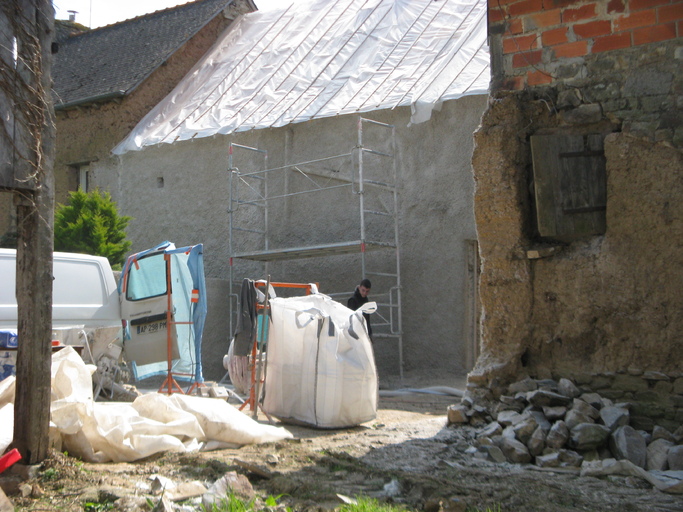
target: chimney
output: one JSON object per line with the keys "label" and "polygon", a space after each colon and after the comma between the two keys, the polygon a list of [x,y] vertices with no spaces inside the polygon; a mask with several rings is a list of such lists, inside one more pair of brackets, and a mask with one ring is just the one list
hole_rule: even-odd
{"label": "chimney", "polygon": [[70,10],[66,12],[70,13],[69,14],[69,21],[71,22],[75,22],[76,20],[76,14],[79,12],[74,10]]}

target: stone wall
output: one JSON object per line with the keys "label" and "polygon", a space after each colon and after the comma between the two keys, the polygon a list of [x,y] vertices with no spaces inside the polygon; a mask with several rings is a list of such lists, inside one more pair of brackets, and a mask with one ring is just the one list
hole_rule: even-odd
{"label": "stone wall", "polygon": [[[476,188],[475,211],[482,263],[480,290],[482,305],[482,354],[468,380],[472,394],[485,398],[507,383],[529,376],[540,379],[569,378],[610,398],[635,404],[634,415],[644,428],[651,421],[680,422],[679,363],[683,358],[681,339],[683,299],[679,291],[683,285],[682,209],[683,129],[683,42],[677,36],[683,15],[680,2],[623,0],[605,2],[512,0],[490,3],[494,92],[475,138],[474,167]],[[534,173],[530,144],[532,135],[603,135],[607,188],[605,233],[562,241],[540,236],[536,216]]]}

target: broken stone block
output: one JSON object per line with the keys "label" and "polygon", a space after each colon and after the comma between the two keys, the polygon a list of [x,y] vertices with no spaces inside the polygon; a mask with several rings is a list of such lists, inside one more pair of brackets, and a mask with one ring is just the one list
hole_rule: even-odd
{"label": "broken stone block", "polygon": [[610,430],[603,425],[592,423],[581,423],[570,430],[570,436],[567,444],[572,448],[579,451],[585,451],[595,449],[603,445],[607,440],[610,434]]}
{"label": "broken stone block", "polygon": [[581,393],[578,387],[570,380],[565,378],[561,378],[558,384],[558,393],[567,397],[572,398],[577,398]]}
{"label": "broken stone block", "polygon": [[531,455],[534,456],[538,456],[542,454],[545,447],[546,432],[539,426],[534,432],[531,437],[527,443],[527,446]]}
{"label": "broken stone block", "polygon": [[449,406],[447,410],[448,424],[461,424],[468,423],[469,419],[467,415],[468,409],[466,406],[458,404]]}
{"label": "broken stone block", "polygon": [[624,426],[629,424],[630,416],[628,409],[614,406],[602,408],[599,413],[603,423],[612,431],[614,431],[619,427]]}
{"label": "broken stone block", "polygon": [[486,455],[488,460],[493,462],[500,463],[506,462],[506,457],[502,451],[499,447],[494,445],[484,446],[480,448]]}
{"label": "broken stone block", "polygon": [[536,381],[530,378],[526,378],[522,380],[511,384],[510,384],[508,388],[508,393],[514,395],[520,392],[526,393],[527,392],[536,390],[537,386]]}
{"label": "broken stone block", "polygon": [[601,407],[597,408],[592,405],[581,399],[574,399],[572,403],[572,410],[578,411],[596,421],[600,416],[600,411],[604,404],[601,400]]}
{"label": "broken stone block", "polygon": [[543,390],[553,392],[558,392],[558,383],[554,380],[549,378],[547,379],[541,379],[536,381],[539,390]]}
{"label": "broken stone block", "polygon": [[593,407],[599,410],[602,406],[602,397],[597,393],[583,393],[579,398]]}
{"label": "broken stone block", "polygon": [[676,440],[673,434],[669,432],[666,428],[665,428],[658,425],[653,428],[652,435],[652,440],[664,439],[671,442],[672,444],[676,444]]}
{"label": "broken stone block", "polygon": [[547,433],[551,427],[551,423],[541,411],[534,410],[530,410],[526,413],[530,415],[536,420],[539,427],[540,427]]}
{"label": "broken stone block", "polygon": [[502,426],[497,422],[492,422],[483,429],[483,430],[477,433],[476,436],[478,438],[482,437],[489,438],[493,436],[500,435],[503,430]]}
{"label": "broken stone block", "polygon": [[579,410],[572,409],[567,412],[564,420],[567,426],[570,430],[576,426],[583,423],[595,423],[594,419],[585,414]]}
{"label": "broken stone block", "polygon": [[536,456],[535,461],[536,465],[540,467],[560,467],[559,452],[553,452],[555,453],[550,453],[546,455]]}
{"label": "broken stone block", "polygon": [[547,406],[543,408],[543,413],[548,420],[553,421],[559,420],[564,418],[567,411],[567,407],[559,406],[553,407]]}
{"label": "broken stone block", "polygon": [[565,449],[559,451],[559,460],[561,466],[570,467],[580,467],[584,459],[580,454],[574,451]]}
{"label": "broken stone block", "polygon": [[507,411],[501,411],[496,418],[498,423],[505,426],[513,425],[519,423],[523,419],[522,415],[514,411],[509,410]]}
{"label": "broken stone block", "polygon": [[560,420],[553,424],[551,428],[546,437],[546,445],[551,448],[558,449],[565,445],[569,438],[569,429],[564,421]]}
{"label": "broken stone block", "polygon": [[501,435],[501,437],[506,437],[514,439],[516,438],[515,432],[512,426],[507,426],[503,431]]}
{"label": "broken stone block", "polygon": [[521,442],[526,445],[530,439],[534,432],[539,426],[534,417],[530,415],[525,415],[522,421],[512,426],[516,438]]}
{"label": "broken stone block", "polygon": [[674,471],[678,471],[683,470],[683,445],[678,445],[670,448],[668,452],[667,459],[669,470]]}
{"label": "broken stone block", "polygon": [[635,429],[628,425],[617,428],[611,435],[609,445],[614,457],[619,460],[626,459],[640,467],[645,468],[647,457],[647,448],[645,440]]}
{"label": "broken stone block", "polygon": [[512,463],[527,463],[531,461],[531,456],[526,446],[518,440],[505,437],[503,437],[500,444],[500,448],[508,461]]}
{"label": "broken stone block", "polygon": [[568,406],[571,402],[571,398],[550,391],[540,390],[535,391],[532,391],[527,394],[527,401],[531,404],[539,408],[546,406]]}
{"label": "broken stone block", "polygon": [[649,471],[653,470],[660,471],[666,471],[668,468],[668,462],[667,458],[669,449],[674,446],[674,443],[668,440],[659,438],[653,441],[647,446],[646,455],[646,469]]}
{"label": "broken stone block", "polygon": [[213,484],[209,489],[202,497],[202,503],[207,510],[213,510],[213,504],[217,505],[231,493],[235,495],[246,502],[251,501],[255,496],[254,490],[246,476],[239,474],[233,471],[227,473]]}

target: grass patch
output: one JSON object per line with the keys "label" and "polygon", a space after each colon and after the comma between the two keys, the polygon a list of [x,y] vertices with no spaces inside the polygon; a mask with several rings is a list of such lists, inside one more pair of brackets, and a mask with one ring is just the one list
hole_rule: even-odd
{"label": "grass patch", "polygon": [[360,496],[356,498],[356,503],[347,503],[341,506],[338,510],[340,512],[406,512],[406,508],[394,505],[382,503],[375,499]]}

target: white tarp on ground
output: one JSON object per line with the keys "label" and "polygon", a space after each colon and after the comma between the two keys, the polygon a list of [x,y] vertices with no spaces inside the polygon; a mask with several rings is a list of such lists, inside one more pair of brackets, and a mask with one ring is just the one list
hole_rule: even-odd
{"label": "white tarp on ground", "polygon": [[338,428],[357,425],[376,418],[378,395],[378,383],[373,351],[362,314],[351,310],[321,293],[301,297],[273,299],[270,303],[272,322],[268,336],[264,411],[285,421],[293,421],[324,428]]}
{"label": "white tarp on ground", "polygon": [[168,96],[152,110],[112,152],[119,154],[156,144],[284,125],[333,116],[406,106],[412,107],[411,123],[426,122],[442,102],[466,95],[487,93],[490,79],[486,20],[487,0],[303,0],[281,9],[250,13],[237,20]]}
{"label": "white tarp on ground", "polygon": [[[215,446],[240,445],[277,441],[293,437],[286,429],[258,423],[223,400],[184,395],[163,395],[156,393],[145,395],[130,403],[102,403],[93,401],[91,370],[70,346],[53,354],[52,374],[51,433],[61,437],[63,448],[73,455],[90,462],[121,462],[137,460],[162,451],[186,452],[201,449],[202,443],[213,441]],[[15,376],[0,381],[0,455],[6,449],[13,436],[13,407]]]}

